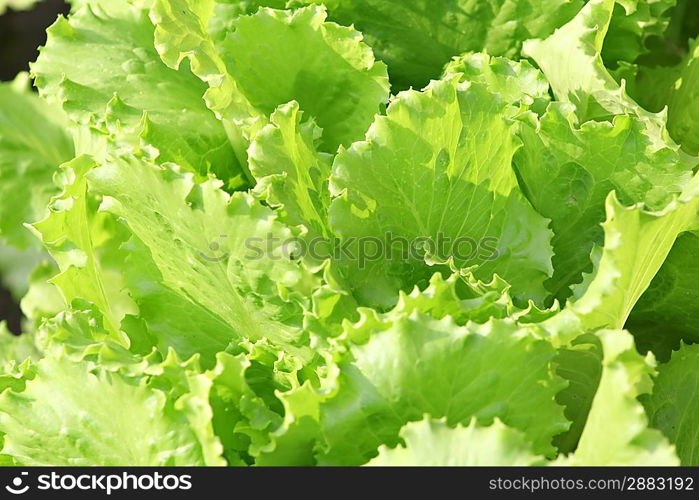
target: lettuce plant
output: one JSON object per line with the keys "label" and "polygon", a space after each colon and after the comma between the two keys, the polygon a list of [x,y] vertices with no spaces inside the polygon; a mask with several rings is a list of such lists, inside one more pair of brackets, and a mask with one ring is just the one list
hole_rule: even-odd
{"label": "lettuce plant", "polygon": [[24,334],[12,335],[0,324],[0,461],[7,465],[699,465],[697,293],[699,242],[699,116],[698,13],[690,0],[489,0],[326,0],[73,0],[71,14],[53,23],[30,73],[0,87],[0,267],[5,285],[21,302]]}

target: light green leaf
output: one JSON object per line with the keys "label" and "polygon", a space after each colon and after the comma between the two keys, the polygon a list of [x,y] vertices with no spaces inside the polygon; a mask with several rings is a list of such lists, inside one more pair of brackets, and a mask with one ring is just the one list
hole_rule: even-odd
{"label": "light green leaf", "polygon": [[45,259],[35,267],[28,279],[29,288],[21,300],[20,305],[23,314],[31,324],[25,324],[25,328],[35,328],[39,326],[43,320],[54,316],[64,309],[66,305],[59,290],[54,284],[49,280],[56,275],[58,270],[56,264]]}
{"label": "light green leaf", "polygon": [[389,106],[387,116],[378,117],[364,140],[341,152],[335,159],[330,185],[334,199],[330,207],[331,226],[350,251],[344,260],[348,279],[360,303],[388,307],[394,304],[399,290],[410,290],[416,284],[425,283],[437,269],[426,264],[424,258],[439,264],[453,258],[454,267],[463,268],[478,265],[474,273],[478,279],[490,280],[496,273],[512,285],[514,298],[526,302],[530,298],[540,301],[544,295],[543,282],[551,273],[550,233],[545,219],[535,212],[520,190],[510,162],[519,145],[510,121],[505,116],[508,105],[479,84],[459,83],[457,76],[430,85],[424,92],[408,91],[400,94]]}
{"label": "light green leaf", "polygon": [[266,122],[266,117],[280,105],[295,100],[308,117],[312,117],[323,130],[322,149],[333,153],[340,144],[347,146],[361,137],[388,98],[389,90],[385,64],[376,61],[370,48],[361,41],[361,36],[356,30],[325,21],[327,15],[324,7],[314,6],[292,11],[261,8],[255,15],[237,17],[230,24],[230,30],[215,45],[207,27],[213,15],[214,1],[208,0],[203,2],[184,0],[169,2],[157,0],[151,12],[151,17],[156,25],[156,46],[164,61],[171,67],[178,67],[184,59],[190,58],[193,71],[211,87],[206,95],[207,105],[220,116],[235,123],[234,128],[246,124],[237,134],[246,135]]}
{"label": "light green leaf", "polygon": [[427,313],[435,319],[442,319],[449,316],[459,325],[464,325],[470,322],[485,324],[491,319],[515,319],[521,323],[536,323],[557,313],[557,306],[547,310],[538,309],[532,301],[524,310],[515,306],[510,296],[510,285],[496,277],[489,283],[480,282],[471,273],[455,273],[445,279],[440,273],[435,273],[429,281],[429,286],[423,290],[416,286],[409,294],[401,291],[394,312],[410,313],[417,310]]}
{"label": "light green leaf", "polygon": [[608,30],[616,0],[590,0],[574,19],[567,24],[556,30],[554,34],[544,40],[530,40],[525,43],[523,49],[524,54],[534,59],[545,74],[558,100],[573,103],[582,122],[614,114],[623,114],[628,111],[627,103],[623,101],[622,90],[605,68],[601,56],[603,42]]}
{"label": "light green leaf", "polygon": [[697,89],[699,85],[699,37],[692,42],[689,55],[675,84],[668,103],[668,129],[673,138],[681,145],[685,151],[693,155],[699,154],[699,97]]}
{"label": "light green leaf", "polygon": [[3,369],[3,376],[5,366],[9,363],[20,365],[27,359],[39,359],[40,352],[35,343],[34,335],[29,333],[24,333],[20,335],[13,335],[7,328],[5,322],[0,322],[0,365]]}
{"label": "light green leaf", "polygon": [[319,423],[320,403],[325,396],[325,386],[332,384],[337,369],[329,357],[318,356],[313,362],[308,364],[263,340],[253,343],[242,343],[236,351],[241,351],[235,356],[225,353],[218,353],[216,367],[207,374],[214,383],[210,401],[214,412],[214,428],[224,444],[229,461],[232,465],[245,463],[260,466],[302,466],[315,465],[314,451],[319,437]]}
{"label": "light green leaf", "polygon": [[216,2],[212,0],[155,0],[148,15],[155,26],[154,39],[155,47],[164,63],[170,68],[179,69],[184,61],[189,61],[192,72],[209,86],[203,97],[207,105],[219,117],[235,123],[226,127],[239,160],[244,163],[247,144],[242,131],[237,128],[244,124],[254,129],[263,126],[265,121],[254,108],[231,76],[207,29],[213,18]]}
{"label": "light green leaf", "polygon": [[[277,221],[273,211],[259,204],[248,194],[236,193],[232,197],[222,190],[217,180],[195,185],[191,174],[179,173],[175,167],[161,168],[133,159],[110,160],[87,174],[91,191],[105,198],[101,209],[119,217],[147,249],[155,269],[150,274],[158,277],[153,286],[142,284],[134,299],[140,307],[142,298],[150,300],[152,309],[161,318],[169,313],[173,316],[168,325],[176,330],[152,331],[161,347],[177,342],[186,347],[183,356],[199,351],[198,335],[215,337],[220,351],[232,340],[265,338],[293,350],[299,339],[303,305],[314,288],[315,279],[287,254],[293,233]],[[177,339],[182,331],[176,322],[191,311],[209,315],[208,325],[219,329],[201,331],[192,324],[193,332]],[[148,324],[149,318],[142,312],[142,317]],[[173,295],[180,297],[169,303]]]}
{"label": "light green leaf", "polygon": [[[523,42],[533,38],[545,38],[572,19],[585,4],[586,0],[547,0],[543,1],[521,0],[491,0],[487,2],[475,0],[448,0],[437,3],[424,0],[414,0],[408,3],[398,0],[290,0],[287,5],[322,4],[328,7],[330,19],[346,26],[353,25],[365,35],[367,41],[379,58],[387,63],[394,89],[403,90],[409,87],[422,88],[432,79],[438,78],[442,68],[453,56],[470,51],[484,51],[490,54],[515,59],[520,56]],[[633,61],[646,50],[645,44],[650,36],[662,34],[669,21],[669,9],[675,4],[675,0],[617,0],[609,32],[610,43],[604,46],[604,60],[613,66],[620,61]],[[228,0],[216,4],[216,11],[223,19],[213,19],[216,24],[230,24],[229,20],[242,13],[252,13],[261,5],[277,8],[284,7],[284,0],[249,1],[243,0]]]}
{"label": "light green leaf", "polygon": [[49,215],[32,227],[58,265],[60,273],[51,280],[59,289],[66,305],[79,298],[94,303],[104,316],[107,328],[112,332],[113,340],[123,341],[124,337],[119,331],[120,322],[126,314],[135,312],[135,305],[124,289],[123,274],[120,269],[124,259],[118,253],[119,246],[128,237],[111,215],[97,212],[99,201],[88,192],[85,173],[95,166],[94,160],[85,156],[81,156],[63,165],[57,178],[64,187],[62,192],[51,200]]}
{"label": "light green leaf", "polygon": [[671,143],[665,129],[665,115],[652,113],[642,108],[628,96],[623,85],[618,84],[605,66],[602,57],[602,48],[612,20],[616,0],[590,0],[575,18],[544,40],[529,40],[524,44],[523,53],[534,59],[546,76],[558,101],[571,102],[576,107],[576,113],[581,123],[591,120],[608,119],[611,115],[628,114],[646,120],[649,138],[660,147]]}
{"label": "light green leaf", "polygon": [[301,0],[301,3],[322,3],[326,5],[333,20],[345,25],[354,25],[366,36],[367,42],[375,51],[378,57],[389,65],[392,85],[400,91],[409,87],[422,88],[432,79],[438,78],[444,65],[454,56],[470,51],[485,51],[495,56],[518,57],[524,40],[545,37],[572,18],[584,4],[582,0],[493,0],[486,2],[475,0],[451,0],[436,2],[429,0],[328,0]]}
{"label": "light green leaf", "polygon": [[435,420],[426,419],[408,424],[401,429],[400,436],[405,443],[405,447],[400,445],[395,448],[381,447],[378,456],[369,462],[368,466],[524,466],[541,464],[543,459],[534,455],[529,444],[522,433],[506,426],[497,419],[488,427],[478,426],[474,419],[468,426],[458,425],[454,428],[449,427],[444,420]]}
{"label": "light green leaf", "polygon": [[519,106],[517,113],[532,107],[543,109],[550,100],[549,91],[549,85],[542,72],[533,67],[528,61],[524,60],[517,62],[501,57],[492,57],[485,53],[467,53],[453,59],[446,67],[444,71],[445,76],[454,73],[463,73],[462,80],[485,84],[490,92],[499,95],[505,102]]}
{"label": "light green leaf", "polygon": [[520,120],[519,135],[524,145],[515,156],[514,163],[527,197],[538,212],[552,221],[554,255],[553,259],[554,275],[545,285],[561,301],[570,295],[569,286],[581,282],[583,273],[591,270],[590,254],[594,245],[601,245],[603,237],[601,224],[604,220],[605,200],[611,191],[615,191],[620,201],[626,205],[641,203],[649,210],[661,210],[679,193],[692,177],[692,169],[682,162],[680,155],[670,147],[657,147],[649,137],[649,127],[646,121],[632,116],[616,116],[612,122],[589,122],[576,127],[572,107],[553,103],[541,119],[528,115]]}
{"label": "light green leaf", "polygon": [[681,75],[683,66],[679,64],[671,66],[652,66],[623,64],[612,74],[617,81],[624,80],[629,95],[644,108],[655,113],[659,113],[667,106],[676,83]]}
{"label": "light green leaf", "polygon": [[26,382],[26,389],[21,392],[7,391],[0,395],[0,431],[5,434],[3,454],[11,456],[19,466],[82,466],[91,465],[114,466],[137,465],[160,466],[185,465],[205,465],[206,451],[185,413],[160,390],[149,388],[146,379],[94,367],[87,361],[73,362],[58,349],[39,362],[35,378]]}
{"label": "light green leaf", "polygon": [[315,335],[332,337],[340,335],[343,331],[342,325],[345,320],[352,321],[357,321],[359,316],[357,311],[359,304],[351,292],[346,279],[342,273],[337,263],[331,260],[327,260],[322,267],[322,279],[321,284],[311,297],[311,307],[305,311],[304,324],[304,329]]}
{"label": "light green leaf", "polygon": [[284,407],[284,419],[281,425],[270,435],[271,443],[262,449],[257,458],[255,464],[259,466],[312,466],[317,464],[314,453],[320,434],[320,405],[322,398],[308,381],[303,386],[294,388],[288,392],[277,394]]}
{"label": "light green leaf", "polygon": [[224,455],[229,465],[247,465],[245,460],[250,442],[249,438],[243,434],[236,432],[236,428],[241,422],[245,422],[250,413],[245,410],[250,408],[265,409],[264,405],[249,386],[245,378],[245,372],[251,363],[244,353],[234,356],[223,352],[216,355],[216,366],[205,374],[213,383],[210,394],[210,403],[213,413],[212,422],[213,430],[222,443],[224,450]]}
{"label": "light green leaf", "polygon": [[661,36],[670,22],[672,10],[678,0],[618,0],[614,8],[613,15],[602,53],[603,59],[607,66],[613,68],[621,61],[632,62],[636,61],[638,57],[648,52],[648,40],[652,37]]}
{"label": "light green leaf", "polygon": [[271,116],[271,123],[262,129],[252,140],[248,153],[250,171],[257,180],[255,194],[277,209],[281,220],[290,226],[303,226],[305,240],[314,248],[330,238],[330,230],[328,226],[328,207],[330,203],[330,194],[328,190],[331,158],[317,151],[316,144],[322,133],[312,122],[301,123],[301,113],[296,101],[279,107]]}
{"label": "light green leaf", "polygon": [[[130,349],[141,354],[147,354],[155,347],[161,352],[167,352],[170,347],[185,359],[197,353],[202,357],[202,364],[207,368],[212,367],[217,353],[223,350],[241,334],[218,315],[212,313],[208,308],[198,305],[181,291],[167,284],[147,245],[134,236],[123,248],[127,253],[125,259],[125,284],[139,309],[126,316],[122,322],[121,327],[130,339]],[[214,253],[213,257],[217,258],[224,254]]]}
{"label": "light green leaf", "polygon": [[[670,22],[664,33],[653,33],[645,43],[649,52],[631,63],[622,61],[618,68],[612,69],[612,73],[617,81],[626,80],[629,95],[646,109],[653,112],[660,112],[669,102],[676,83],[691,56],[688,50],[691,40],[697,33],[696,21],[699,13],[698,4],[692,0],[669,1],[677,4],[671,11]],[[645,32],[655,32],[660,25],[655,23],[645,28],[642,24],[638,25]],[[652,11],[667,4],[664,0],[648,5]],[[621,44],[616,48],[623,50],[627,44]],[[613,45],[610,40],[605,47]]]}
{"label": "light green leaf", "polygon": [[[108,135],[117,129],[115,141],[123,140],[122,135],[135,136],[135,143],[130,149],[140,154],[147,154],[148,145],[157,147],[159,162],[172,161],[203,175],[212,172],[235,188],[240,182],[241,170],[222,124],[206,106],[202,98],[207,87],[185,66],[176,71],[164,65],[155,49],[153,37],[154,27],[144,9],[124,0],[83,7],[67,19],[60,17],[48,31],[48,40],[32,70],[41,95],[59,104],[77,122],[91,125],[95,136]],[[82,145],[82,153],[103,155],[104,144],[96,138]]]}
{"label": "light green leaf", "polygon": [[396,446],[400,427],[408,422],[422,419],[425,414],[438,418],[445,417],[448,425],[467,422],[473,417],[487,426],[496,418],[523,432],[532,444],[535,453],[550,455],[555,451],[550,442],[553,436],[566,430],[568,425],[561,408],[553,400],[565,383],[554,375],[550,364],[555,354],[552,346],[511,322],[492,321],[482,326],[471,324],[459,328],[451,319],[436,320],[418,311],[407,314],[396,312],[380,315],[365,309],[359,322],[346,328],[352,356],[340,365],[341,371],[337,393],[321,406],[326,450],[318,459],[321,464],[360,464],[375,456],[378,445]]}
{"label": "light green leaf", "polygon": [[228,70],[255,108],[268,116],[279,105],[295,99],[302,110],[315,120],[323,132],[321,147],[326,151],[335,152],[339,145],[347,146],[362,137],[381,107],[388,99],[388,80],[385,64],[376,61],[370,48],[361,42],[361,34],[353,29],[326,22],[325,8],[311,7],[290,12],[262,9],[254,16],[238,18],[233,26],[233,32],[218,46]]}
{"label": "light green leaf", "polygon": [[22,224],[38,221],[44,214],[49,200],[58,190],[52,181],[53,174],[61,164],[73,158],[73,144],[67,129],[67,121],[58,109],[44,102],[30,92],[27,75],[20,75],[15,82],[0,84],[0,238],[23,250],[36,241]]}

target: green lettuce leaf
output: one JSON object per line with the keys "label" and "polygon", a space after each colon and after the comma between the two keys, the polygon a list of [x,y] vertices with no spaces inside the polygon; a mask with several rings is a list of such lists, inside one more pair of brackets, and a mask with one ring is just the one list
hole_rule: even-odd
{"label": "green lettuce leaf", "polygon": [[20,335],[15,335],[8,331],[5,322],[0,322],[0,366],[4,367],[9,363],[19,365],[28,359],[33,359],[35,360],[40,358],[40,352],[36,345],[34,335],[29,333],[25,333]]}
{"label": "green lettuce leaf", "polygon": [[367,42],[375,51],[378,57],[388,64],[394,88],[401,90],[411,87],[422,88],[432,79],[438,78],[444,65],[454,56],[469,51],[485,51],[495,56],[518,57],[524,40],[545,37],[572,18],[584,4],[583,0],[518,0],[514,2],[503,0],[484,2],[472,0],[450,0],[437,3],[429,0],[406,1],[398,0],[301,0],[301,3],[322,3],[326,5],[333,20],[345,25],[354,25],[366,36]]}
{"label": "green lettuce leaf", "polygon": [[670,22],[672,10],[678,0],[617,0],[602,53],[603,60],[608,67],[613,68],[621,61],[633,62],[649,51],[648,46],[649,39],[662,35]]}
{"label": "green lettuce leaf", "polygon": [[205,458],[209,452],[198,438],[198,431],[192,424],[185,410],[162,391],[148,387],[146,377],[136,377],[98,367],[86,361],[74,362],[58,349],[37,363],[35,378],[26,382],[26,388],[22,392],[6,391],[1,396],[0,429],[5,435],[2,453],[11,456],[18,465],[31,466],[81,466],[92,465],[113,466],[136,465],[162,466],[171,465],[207,465]]}
{"label": "green lettuce leaf", "polygon": [[553,296],[562,301],[570,296],[569,286],[581,282],[583,273],[591,270],[590,254],[594,245],[602,245],[605,198],[613,190],[624,205],[642,203],[648,210],[661,210],[675,197],[692,178],[692,171],[672,147],[659,147],[650,139],[647,121],[631,116],[615,116],[612,122],[588,122],[579,127],[575,125],[575,116],[572,107],[553,103],[539,120],[530,114],[520,120],[519,136],[524,145],[515,155],[514,164],[528,199],[539,213],[552,220],[554,255],[553,259],[554,275],[546,284]]}
{"label": "green lettuce leaf", "polygon": [[677,351],[672,353],[672,358],[666,363],[659,366],[652,393],[643,397],[643,402],[652,426],[660,431],[675,445],[682,465],[687,466],[695,466],[699,464],[699,457],[697,453],[698,444],[696,437],[698,431],[697,416],[699,401],[697,397],[697,387],[699,383],[696,372],[699,361],[699,346],[693,345],[682,345]]}
{"label": "green lettuce leaf", "polygon": [[492,57],[484,53],[466,53],[453,59],[445,68],[444,76],[461,72],[463,80],[485,84],[490,92],[499,95],[506,102],[517,106],[516,113],[532,108],[537,112],[546,106],[550,100],[548,82],[541,71],[532,66],[528,61],[524,60],[516,62],[503,57]]}
{"label": "green lettuce leaf", "polygon": [[644,108],[655,113],[660,113],[667,106],[676,84],[681,75],[683,66],[679,64],[672,66],[645,66],[623,64],[612,74],[617,81],[625,80],[626,89],[631,97]]}
{"label": "green lettuce leaf", "polygon": [[71,0],[71,14],[53,24],[33,70],[39,97],[30,94],[26,75],[0,88],[0,281],[22,305],[24,334],[14,337],[0,320],[0,465],[308,466],[387,465],[671,465],[694,463],[693,392],[696,332],[692,328],[699,183],[693,136],[697,21],[683,20],[697,10],[687,1],[647,0],[413,0],[228,0]]}
{"label": "green lettuce leaf", "polygon": [[695,255],[699,252],[699,237],[696,233],[688,232],[680,236],[647,290],[641,297],[631,313],[625,327],[634,334],[639,348],[643,351],[652,350],[658,359],[664,362],[669,360],[671,351],[679,349],[681,340],[694,342],[699,341],[699,332],[693,319],[696,315],[696,302],[693,298],[695,286],[699,278]]}
{"label": "green lettuce leaf", "polygon": [[30,277],[34,269],[47,255],[42,251],[37,241],[35,244],[24,250],[20,250],[8,244],[0,244],[0,282],[12,295],[15,300],[20,300],[26,293],[30,285]]}
{"label": "green lettuce leaf", "polygon": [[633,338],[628,332],[604,330],[597,333],[604,353],[602,374],[580,441],[574,453],[556,461],[557,465],[603,465],[624,466],[652,465],[679,465],[674,448],[657,430],[649,428],[649,422],[637,397],[651,391],[654,362],[652,355],[644,359],[635,350]]}
{"label": "green lettuce leaf", "polygon": [[425,284],[436,269],[425,263],[425,257],[433,263],[443,263],[450,259],[457,268],[479,267],[473,272],[478,279],[489,280],[496,273],[513,286],[513,296],[519,300],[541,300],[544,295],[543,281],[551,274],[549,233],[546,220],[535,212],[520,190],[510,162],[520,144],[514,133],[512,123],[503,116],[508,105],[480,84],[460,83],[457,76],[430,85],[424,92],[406,91],[393,100],[386,116],[378,117],[367,134],[366,140],[340,152],[334,162],[330,186],[334,199],[330,208],[331,226],[350,251],[344,255],[348,279],[361,304],[391,307],[399,290],[409,290],[417,283]]}
{"label": "green lettuce leaf", "polygon": [[[123,158],[107,162],[85,174],[91,191],[103,197],[102,210],[119,217],[145,247],[143,254],[150,254],[150,259],[141,257],[141,268],[151,264],[156,268],[144,276],[157,275],[154,285],[142,284],[133,298],[140,306],[142,299],[150,300],[150,310],[166,323],[159,332],[151,329],[162,348],[180,342],[182,357],[201,350],[198,338],[213,335],[218,343],[217,350],[222,350],[232,340],[265,338],[294,350],[294,346],[301,338],[302,307],[315,286],[315,278],[293,259],[293,233],[277,221],[274,212],[258,203],[247,193],[226,194],[217,180],[195,185],[190,174],[181,173],[173,166],[162,168],[131,159]],[[176,323],[192,311],[210,316],[206,323],[213,328],[205,330],[196,327],[196,321],[188,320],[194,330],[184,336]],[[141,317],[148,325],[149,317],[141,312]],[[168,302],[173,295],[180,296],[176,301]]]}
{"label": "green lettuce leaf", "polygon": [[449,318],[437,320],[417,310],[407,313],[395,311],[381,316],[370,310],[363,310],[361,320],[353,326],[346,325],[350,356],[340,363],[341,372],[337,388],[332,396],[320,406],[325,445],[319,459],[320,464],[362,464],[376,455],[377,448],[383,444],[393,447],[397,444],[400,428],[408,422],[421,420],[426,413],[435,418],[446,418],[447,425],[469,422],[474,416],[481,424],[488,425],[497,417],[507,425],[523,432],[536,454],[551,455],[555,452],[551,442],[553,436],[566,430],[568,426],[561,407],[554,402],[555,395],[565,386],[565,382],[553,373],[551,363],[556,353],[550,343],[538,339],[512,322],[493,321],[481,326],[472,323],[460,328]]}
{"label": "green lettuce leaf", "polygon": [[372,466],[524,466],[541,464],[543,459],[532,454],[529,444],[521,433],[504,425],[497,419],[488,427],[479,427],[474,419],[468,426],[459,425],[454,428],[449,427],[444,420],[435,420],[426,419],[410,423],[402,427],[400,435],[406,445],[393,448],[381,446],[378,456],[370,461],[367,465]]}
{"label": "green lettuce leaf", "polygon": [[[81,153],[100,155],[105,149],[104,136],[117,135],[112,141],[119,144],[126,142],[132,152],[149,156],[157,155],[159,162],[172,161],[205,176],[211,171],[234,188],[240,185],[242,172],[222,124],[206,106],[202,98],[207,87],[185,66],[176,71],[164,65],[154,47],[154,27],[148,18],[148,11],[125,0],[85,6],[66,19],[61,17],[48,30],[48,39],[32,69],[41,96],[61,105],[74,121],[89,126],[96,138],[80,140]],[[129,141],[123,135],[135,137]],[[155,152],[149,151],[149,147],[157,148]]]}
{"label": "green lettuce leaf", "polygon": [[123,316],[136,310],[133,301],[125,290],[123,275],[120,269],[124,259],[116,252],[121,244],[128,236],[111,215],[98,212],[99,200],[89,193],[85,173],[96,165],[88,156],[81,156],[63,165],[57,176],[59,184],[63,185],[63,191],[51,200],[48,216],[31,226],[59,267],[60,273],[50,280],[58,287],[65,303],[69,304],[77,299],[86,300],[95,304],[104,316],[104,321],[114,340],[125,340],[119,328]]}
{"label": "green lettuce leaf", "polygon": [[212,381],[209,402],[213,412],[212,423],[214,432],[223,445],[224,455],[229,465],[248,465],[254,463],[254,459],[250,454],[252,445],[257,446],[260,441],[268,444],[268,436],[272,429],[279,426],[282,419],[280,415],[271,410],[250,384],[247,374],[253,364],[249,352],[242,352],[236,355],[222,352],[216,355],[216,365],[204,374]]}
{"label": "green lettuce leaf", "polygon": [[49,280],[57,274],[58,269],[54,262],[47,259],[40,262],[33,270],[28,278],[28,289],[22,297],[20,304],[22,312],[27,320],[24,326],[27,329],[33,330],[40,326],[43,320],[54,316],[65,309],[66,305],[59,289]]}
{"label": "green lettuce leaf", "polygon": [[[691,56],[689,49],[691,40],[699,33],[699,26],[696,21],[699,15],[698,4],[692,0],[679,0],[671,15],[670,22],[664,33],[655,33],[645,42],[649,52],[631,63],[622,62],[612,72],[618,81],[626,80],[628,93],[637,102],[650,111],[659,112],[669,103],[676,83]],[[663,5],[664,1],[657,4]]]}
{"label": "green lettuce leaf", "polygon": [[577,116],[581,123],[591,120],[608,120],[612,115],[626,114],[639,117],[647,122],[649,138],[660,147],[667,143],[672,144],[665,128],[666,115],[662,113],[656,114],[644,109],[628,96],[624,85],[619,85],[605,65],[602,56],[603,45],[613,18],[615,0],[590,0],[574,19],[554,32],[554,34],[543,40],[529,40],[524,44],[523,53],[535,60],[547,78],[556,97],[559,101],[572,103],[575,107]]}
{"label": "green lettuce leaf", "polygon": [[314,453],[320,436],[320,403],[324,398],[328,386],[334,383],[337,369],[330,357],[321,354],[309,364],[263,340],[240,344],[232,355],[227,352],[217,354],[215,367],[206,373],[213,383],[209,401],[213,410],[214,430],[223,443],[226,457],[231,465],[253,464],[259,466],[307,466],[316,464]]}
{"label": "green lettuce leaf", "polygon": [[566,432],[554,437],[554,443],[560,453],[567,454],[575,450],[586,424],[588,416],[598,389],[603,368],[602,363],[603,353],[602,346],[597,336],[590,334],[584,334],[574,339],[569,345],[559,348],[555,361],[557,375],[568,381],[568,386],[557,394],[556,400],[560,405],[565,407],[565,416],[572,424]]}
{"label": "green lettuce leaf", "polygon": [[448,316],[457,324],[463,326],[470,322],[481,324],[487,323],[491,319],[514,319],[521,323],[537,323],[558,313],[557,306],[550,309],[540,309],[532,302],[524,309],[517,307],[510,296],[511,286],[498,277],[487,283],[477,280],[471,273],[455,273],[445,279],[440,273],[435,273],[429,281],[429,286],[423,290],[416,286],[410,293],[400,292],[397,303],[393,311],[408,314],[418,309],[436,319],[443,319]]}
{"label": "green lettuce leaf", "polygon": [[695,176],[680,195],[661,211],[648,211],[639,206],[626,207],[620,203],[614,193],[610,193],[606,203],[607,220],[603,223],[605,242],[601,256],[584,290],[578,290],[579,298],[569,303],[563,312],[550,320],[548,326],[552,331],[570,328],[570,322],[579,324],[582,331],[604,328],[618,329],[623,327],[637,302],[649,286],[668,255],[680,233],[695,228],[697,212],[699,208],[699,177]]}
{"label": "green lettuce leaf", "polygon": [[254,136],[248,152],[250,171],[257,180],[254,192],[257,196],[276,208],[281,220],[290,226],[301,226],[310,250],[330,239],[331,233],[328,223],[328,208],[330,204],[330,195],[328,188],[332,160],[329,155],[318,152],[315,145],[323,132],[312,122],[301,123],[302,115],[297,102],[291,102],[278,108],[271,116],[270,123]]}
{"label": "green lettuce leaf", "polygon": [[[218,46],[229,73],[254,107],[266,115],[274,111],[278,105],[294,100],[298,102],[301,109],[314,119],[323,132],[320,144],[325,151],[334,152],[340,144],[346,146],[361,138],[388,97],[388,83],[385,64],[376,61],[370,48],[361,42],[361,36],[357,31],[324,21],[327,13],[320,7],[311,7],[290,12],[262,9],[255,15],[238,19],[229,35]],[[268,57],[261,59],[255,53],[262,49]]]}
{"label": "green lettuce leaf", "polygon": [[[169,67],[176,68],[188,58],[194,73],[210,85],[205,97],[209,107],[222,117],[232,123],[230,133],[240,139],[264,124],[268,116],[280,105],[293,100],[323,129],[322,149],[333,153],[340,144],[347,146],[361,137],[388,98],[389,90],[385,64],[376,61],[370,48],[361,41],[361,36],[356,30],[325,21],[327,16],[324,6],[311,6],[293,11],[261,9],[254,15],[235,17],[225,35],[219,33],[220,43],[215,43],[207,28],[214,11],[215,1],[172,1],[156,0],[150,15],[156,25],[155,42],[163,60]],[[258,56],[262,49],[266,57]]]}
{"label": "green lettuce leaf", "polygon": [[[387,63],[394,89],[421,88],[438,77],[443,66],[455,55],[471,51],[484,51],[490,54],[514,59],[520,56],[523,43],[529,39],[546,37],[573,18],[585,4],[586,0],[548,0],[536,2],[529,0],[479,2],[474,0],[452,0],[436,3],[423,0],[407,3],[395,0],[290,0],[286,5],[323,4],[328,8],[330,19],[346,26],[355,25],[365,36],[367,41],[379,58]],[[620,61],[632,62],[647,51],[646,44],[649,38],[660,35],[670,20],[670,11],[676,0],[617,0],[609,32],[609,39],[604,48],[604,60],[614,67]],[[252,14],[260,6],[284,8],[285,0],[235,0],[231,2],[218,0],[215,10],[223,18],[215,24],[231,25],[230,19],[243,13]]]}
{"label": "green lettuce leaf", "polygon": [[672,137],[690,154],[699,155],[699,135],[697,131],[699,124],[699,95],[696,90],[699,83],[699,37],[692,42],[689,55],[674,86],[668,102],[668,129]]}
{"label": "green lettuce leaf", "polygon": [[27,75],[21,75],[12,83],[0,83],[0,238],[23,250],[36,241],[22,224],[38,221],[43,215],[50,199],[58,190],[52,180],[54,173],[61,164],[74,157],[73,142],[67,130],[67,121],[60,111],[46,103],[30,92]]}

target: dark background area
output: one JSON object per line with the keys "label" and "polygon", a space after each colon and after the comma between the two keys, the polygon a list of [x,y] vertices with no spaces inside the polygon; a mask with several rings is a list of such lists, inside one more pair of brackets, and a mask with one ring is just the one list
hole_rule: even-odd
{"label": "dark background area", "polygon": [[[28,71],[30,62],[35,60],[38,55],[38,47],[44,44],[46,40],[45,29],[54,22],[59,14],[66,14],[69,10],[67,4],[61,0],[44,0],[28,11],[18,11],[8,10],[4,15],[0,16],[0,81],[12,80],[19,71]],[[16,333],[20,332],[22,316],[18,305],[9,292],[0,283],[0,321],[6,321],[10,330]]]}
{"label": "dark background area", "polygon": [[4,287],[0,286],[0,322],[6,321],[7,325],[11,332],[19,334],[21,331],[21,321],[22,315],[18,305],[14,300],[10,293]]}
{"label": "dark background area", "polygon": [[46,39],[45,31],[56,19],[57,15],[68,13],[69,9],[66,3],[61,0],[43,0],[30,11],[18,11],[8,10],[4,15],[0,16],[0,79],[4,81],[13,79],[19,71],[28,71],[30,62],[35,60],[38,54],[37,48],[45,43]]}

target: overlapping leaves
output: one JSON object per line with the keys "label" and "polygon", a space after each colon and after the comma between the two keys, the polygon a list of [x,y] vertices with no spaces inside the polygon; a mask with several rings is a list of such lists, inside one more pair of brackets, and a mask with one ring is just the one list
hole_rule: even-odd
{"label": "overlapping leaves", "polygon": [[[688,38],[673,1],[626,0],[410,3],[387,0],[310,1],[81,0],[49,30],[47,44],[32,70],[41,99],[17,83],[0,88],[0,237],[14,249],[0,253],[3,278],[23,300],[25,333],[15,338],[0,323],[0,429],[3,465],[695,465],[695,362],[693,267],[699,200],[695,135],[695,46],[691,44],[653,96],[637,97],[661,71],[645,66],[658,48]],[[629,85],[619,78],[643,74]]]}

